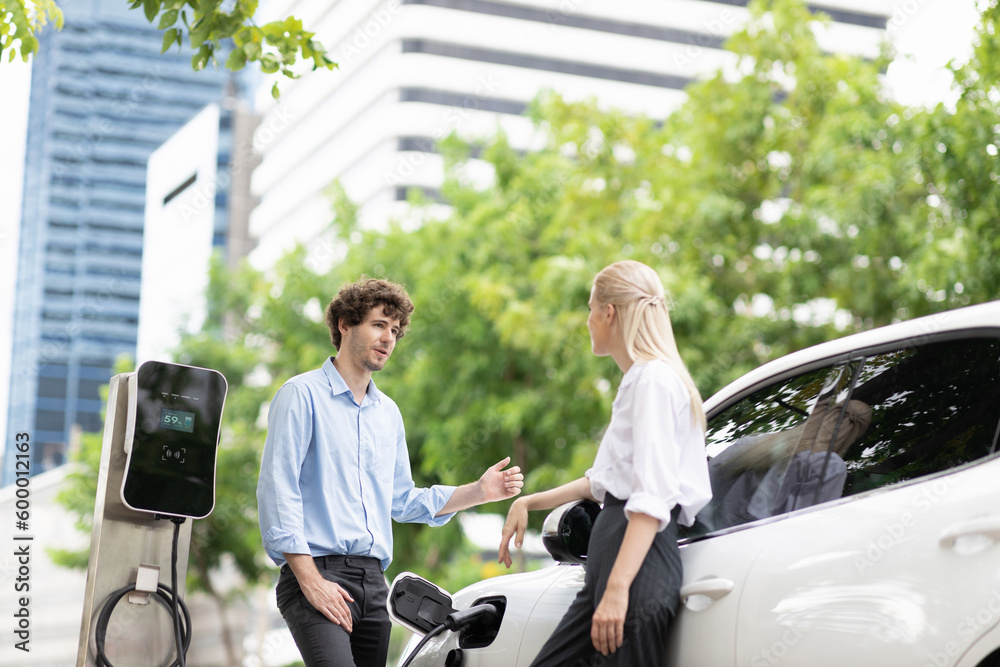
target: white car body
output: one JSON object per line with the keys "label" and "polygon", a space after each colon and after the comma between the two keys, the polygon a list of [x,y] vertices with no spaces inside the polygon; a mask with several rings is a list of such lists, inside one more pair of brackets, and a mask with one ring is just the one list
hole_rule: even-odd
{"label": "white car body", "polygon": [[[844,456],[851,477],[841,497],[793,511],[688,536],[679,541],[684,570],[680,610],[670,629],[667,664],[702,667],[805,665],[984,667],[1000,664],[1000,468],[996,441],[1000,431],[1000,400],[993,402],[994,375],[1000,372],[1000,301],[884,327],[802,350],[765,365],[730,384],[705,403],[711,431],[729,412],[791,421],[767,396],[788,397],[791,404],[825,381],[817,397],[830,395],[831,405],[840,405],[846,396],[866,398],[872,407],[872,423],[859,445]],[[461,633],[448,631],[428,641],[410,664],[419,666],[458,664],[474,667],[527,667],[583,584],[583,566],[561,564],[536,572],[503,576],[476,583],[454,595],[454,606],[461,610],[484,598],[502,597],[507,601],[497,635],[488,646],[464,648],[457,664]],[[716,427],[714,445],[730,447],[726,434],[744,425],[737,420]],[[421,637],[415,635],[404,655],[405,660]],[[962,414],[961,421],[948,422],[949,414]]]}

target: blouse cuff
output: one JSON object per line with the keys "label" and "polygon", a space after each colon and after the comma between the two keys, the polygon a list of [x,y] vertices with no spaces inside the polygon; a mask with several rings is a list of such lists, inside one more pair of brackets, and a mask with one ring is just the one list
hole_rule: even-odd
{"label": "blouse cuff", "polygon": [[626,502],[624,509],[626,518],[631,518],[632,513],[639,513],[649,515],[659,521],[657,532],[661,532],[669,525],[671,518],[671,511],[677,503],[669,503],[647,492],[638,492],[630,496]]}

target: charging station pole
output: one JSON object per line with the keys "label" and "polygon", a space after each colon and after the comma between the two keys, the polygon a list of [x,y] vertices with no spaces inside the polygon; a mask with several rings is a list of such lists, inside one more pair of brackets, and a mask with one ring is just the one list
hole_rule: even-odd
{"label": "charging station pole", "polygon": [[[126,466],[125,436],[129,405],[128,384],[136,382],[136,372],[113,376],[110,384],[95,508],[82,622],[76,667],[96,666],[94,642],[95,623],[110,595],[129,584],[156,576],[151,584],[155,592],[157,582],[171,586],[171,558],[174,523],[127,508],[119,495]],[[115,667],[160,667],[169,663],[175,654],[174,629],[170,610],[160,603],[155,594],[132,592],[117,604],[107,629],[105,652]],[[191,521],[180,526],[177,556],[178,589],[175,594],[183,597],[192,528]]]}
{"label": "charging station pole", "polygon": [[191,639],[191,620],[183,598],[193,519],[205,518],[214,510],[217,455],[227,383],[218,371],[173,363],[146,361],[133,372],[114,376],[110,382],[77,663],[77,667],[185,667],[185,655]]}

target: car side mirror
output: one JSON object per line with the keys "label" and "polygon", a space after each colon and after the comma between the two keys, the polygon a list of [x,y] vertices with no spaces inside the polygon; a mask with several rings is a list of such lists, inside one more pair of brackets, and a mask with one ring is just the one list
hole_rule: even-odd
{"label": "car side mirror", "polygon": [[392,582],[387,602],[388,612],[391,620],[419,635],[425,635],[433,629],[444,622],[447,616],[456,611],[451,596],[438,586],[410,572],[401,572]]}
{"label": "car side mirror", "polygon": [[591,500],[583,499],[567,503],[553,510],[545,519],[542,531],[542,542],[549,553],[557,562],[582,564],[586,562],[589,541],[594,523],[601,509],[599,504]]}

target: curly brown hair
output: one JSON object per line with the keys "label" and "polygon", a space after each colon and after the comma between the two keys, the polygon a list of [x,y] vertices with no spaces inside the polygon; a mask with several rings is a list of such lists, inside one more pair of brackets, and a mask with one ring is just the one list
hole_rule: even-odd
{"label": "curly brown hair", "polygon": [[383,279],[368,279],[362,278],[358,282],[344,286],[326,308],[325,321],[330,331],[332,345],[339,351],[342,337],[338,324],[342,320],[349,326],[356,326],[362,323],[372,309],[382,304],[384,313],[389,317],[398,319],[400,323],[400,331],[397,340],[404,336],[414,307],[404,287]]}

